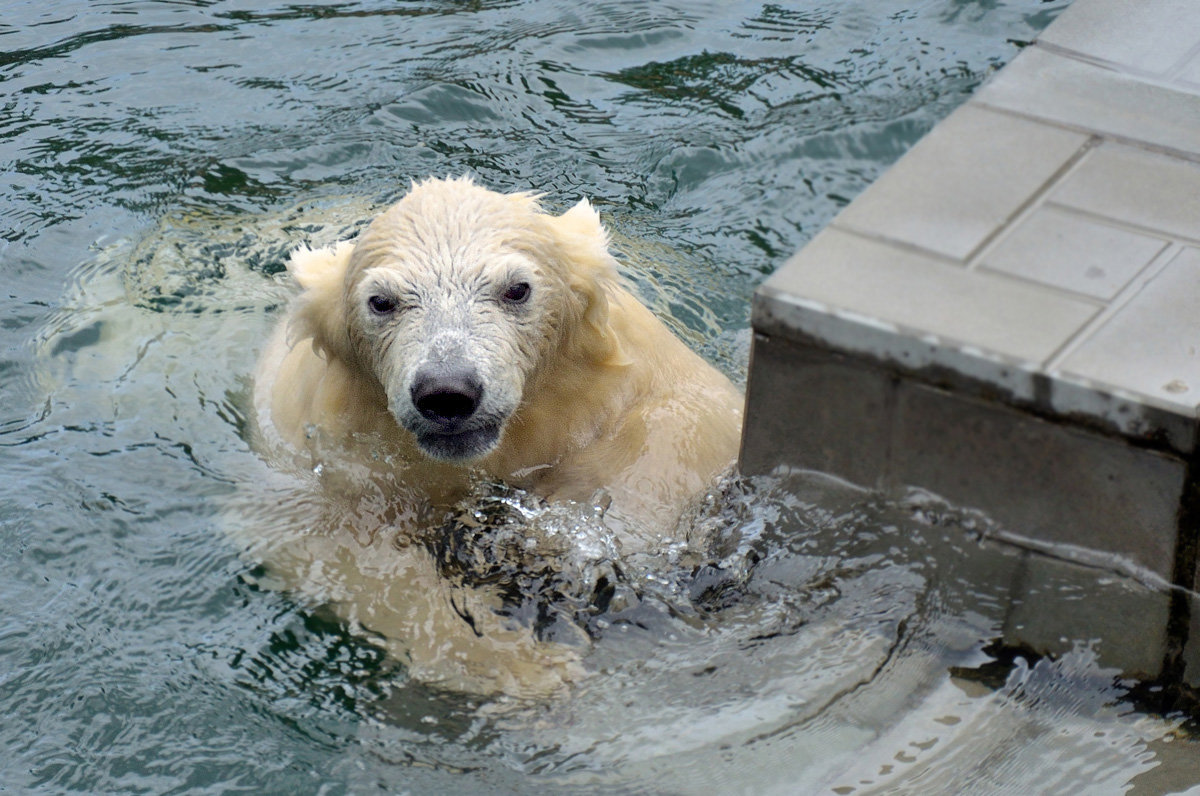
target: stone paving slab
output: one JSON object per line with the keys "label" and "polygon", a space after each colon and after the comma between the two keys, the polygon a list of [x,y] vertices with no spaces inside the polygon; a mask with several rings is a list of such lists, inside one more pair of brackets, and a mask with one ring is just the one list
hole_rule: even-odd
{"label": "stone paving slab", "polygon": [[1111,385],[1157,399],[1160,403],[1175,407],[1180,414],[1193,415],[1196,410],[1196,395],[1200,393],[1200,371],[1197,367],[1197,351],[1200,346],[1200,249],[1187,247],[1172,252],[1160,271],[1140,287],[1136,294],[1078,344],[1053,370],[1068,378],[1082,377],[1095,383]]}
{"label": "stone paving slab", "polygon": [[1123,68],[1130,72],[1150,76],[1170,75],[1197,56],[1197,29],[1193,21],[1198,10],[1194,0],[1091,0],[1073,6],[1039,37],[1040,45],[1058,47],[1085,58]]}
{"label": "stone paving slab", "polygon": [[922,487],[992,515],[1017,537],[1113,554],[1147,574],[1195,590],[1200,539],[1200,93],[1200,7],[1195,0],[1076,0],[1046,32],[914,147],[759,288],[752,310],[754,332],[741,467],[750,473],[783,464],[817,469],[880,488]]}
{"label": "stone paving slab", "polygon": [[968,104],[943,121],[839,215],[834,226],[886,238],[963,262],[1012,218],[1035,192],[1062,170],[1087,142],[1089,137]]}
{"label": "stone paving slab", "polygon": [[[1050,203],[1094,215],[1099,223],[1118,227],[1125,226],[1171,241],[1200,246],[1200,213],[1197,209],[1197,199],[1200,195],[1200,163],[1167,156],[1148,150],[1106,143],[1090,153],[1077,170],[1055,187],[1049,197]],[[1197,107],[1193,122],[1200,127],[1200,107]]]}
{"label": "stone paving slab", "polygon": [[[989,107],[1056,124],[1066,128],[1100,134],[1114,139],[1160,147],[1184,156],[1193,156],[1200,145],[1200,132],[1195,123],[1200,107],[1200,97],[1187,94],[1192,89],[1180,83],[1165,85],[1154,79],[1142,79],[1107,66],[1080,60],[1071,53],[1052,51],[1036,46],[1027,49],[982,89],[973,101]],[[1035,84],[1037,91],[1029,90]]]}
{"label": "stone paving slab", "polygon": [[1099,302],[1110,303],[1127,284],[1169,245],[1160,238],[1141,232],[1107,224],[1068,209],[1047,204],[1035,210],[985,254],[980,261],[980,269],[994,271],[1088,297]]}

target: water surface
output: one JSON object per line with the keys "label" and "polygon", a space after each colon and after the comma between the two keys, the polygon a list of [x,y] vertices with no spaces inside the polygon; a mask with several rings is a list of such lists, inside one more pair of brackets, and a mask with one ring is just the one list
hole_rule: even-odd
{"label": "water surface", "polygon": [[[745,377],[749,298],[755,286],[1067,5],[1060,0],[830,0],[791,4],[751,2],[167,2],[9,2],[0,23],[0,604],[0,785],[16,792],[649,792],[1165,792],[1185,785],[1195,752],[1179,718],[1139,712],[1119,674],[1099,662],[1105,640],[1082,638],[1061,658],[1020,658],[992,668],[1016,553],[978,541],[955,519],[818,480],[761,480],[732,489],[705,518],[722,532],[728,558],[705,569],[646,574],[590,622],[592,676],[569,699],[524,709],[424,689],[372,641],[319,607],[258,585],[258,573],[226,531],[239,487],[269,478],[246,442],[246,393],[257,350],[290,289],[280,272],[289,249],[347,238],[418,177],[472,173],[495,190],[541,190],[553,209],[590,196],[611,228],[627,277],[671,326],[739,382]],[[1092,592],[1158,599],[1152,590],[1098,575]]]}

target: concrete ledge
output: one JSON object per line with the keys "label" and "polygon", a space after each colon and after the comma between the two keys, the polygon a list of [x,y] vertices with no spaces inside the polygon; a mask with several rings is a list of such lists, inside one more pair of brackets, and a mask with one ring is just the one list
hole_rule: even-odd
{"label": "concrete ledge", "polygon": [[746,426],[741,467],[748,473],[767,472],[779,464],[831,473],[859,485],[897,492],[911,486],[924,488],[958,505],[980,508],[1012,534],[1051,544],[1070,545],[1116,554],[1168,582],[1173,576],[1177,535],[1177,515],[1188,472],[1183,459],[1146,446],[1133,445],[1075,424],[1052,421],[963,389],[946,389],[873,360],[761,334],[755,336],[748,394],[753,422]]}
{"label": "concrete ledge", "polygon": [[[1098,550],[1187,590],[1196,589],[1200,527],[1200,250],[1200,35],[1193,0],[1077,0],[1040,38],[902,158],[760,288],[752,306],[754,332],[741,467],[749,474],[785,465],[824,470],[859,484],[886,489],[922,487],[960,505],[981,509],[1008,530],[1035,543]],[[1139,672],[1199,669],[1200,651],[1188,643],[1188,600],[1171,598],[1153,609],[1153,651],[1127,663]],[[1046,624],[1014,616],[1012,628],[1037,628],[1026,635],[1053,637]]]}

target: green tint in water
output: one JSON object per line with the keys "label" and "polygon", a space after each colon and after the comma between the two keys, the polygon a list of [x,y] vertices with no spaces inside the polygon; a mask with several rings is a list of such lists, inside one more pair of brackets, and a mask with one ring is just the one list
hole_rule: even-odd
{"label": "green tint in water", "polygon": [[[49,2],[7,4],[0,20],[0,269],[0,738],[0,787],[19,792],[531,792],[844,792],[891,788],[903,792],[1166,791],[1173,761],[1196,754],[1168,722],[1134,712],[1090,637],[1058,661],[1022,659],[988,680],[988,641],[1000,634],[1015,556],[923,519],[923,511],[835,488],[759,483],[711,515],[736,552],[722,567],[639,579],[589,622],[600,638],[588,664],[596,673],[569,700],[533,710],[505,710],[416,686],[364,636],[284,594],[263,590],[225,532],[230,499],[245,482],[276,490],[244,440],[245,387],[274,309],[290,295],[279,273],[288,249],[347,238],[415,177],[473,172],[493,189],[544,191],[553,206],[591,196],[609,224],[630,280],[677,332],[738,379],[746,367],[748,297],[758,282],[1064,7],[1065,1],[851,0],[803,3],[348,2]],[[1088,593],[1099,599],[1120,590],[1150,604],[1162,594],[1097,578]],[[265,498],[252,519],[272,523],[273,503]]]}

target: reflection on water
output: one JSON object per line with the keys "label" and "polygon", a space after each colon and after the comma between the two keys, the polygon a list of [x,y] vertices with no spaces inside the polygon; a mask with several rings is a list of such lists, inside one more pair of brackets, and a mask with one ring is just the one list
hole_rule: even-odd
{"label": "reflection on water", "polygon": [[[1197,785],[1195,742],[1178,716],[1148,714],[1105,657],[1117,640],[1092,636],[1065,639],[1062,654],[1046,659],[999,646],[1022,555],[963,532],[962,517],[922,501],[894,503],[807,475],[733,484],[698,517],[722,538],[717,551],[664,568],[613,558],[590,519],[499,490],[479,498],[486,533],[460,519],[438,552],[449,577],[500,581],[509,618],[581,651],[588,674],[567,699],[531,705],[438,692],[412,680],[379,639],[295,594],[271,589],[230,531],[278,524],[298,485],[272,478],[245,442],[247,376],[288,286],[279,271],[290,247],[349,238],[414,177],[474,171],[491,188],[544,190],[551,205],[591,195],[606,218],[631,282],[677,331],[737,379],[745,372],[749,292],[772,269],[1064,6],[1065,2],[866,2],[762,3],[360,2],[300,5],[264,1],[51,3],[7,7],[0,24],[0,161],[0,601],[0,786],[23,792],[531,792],[1167,792]],[[525,529],[575,535],[573,567],[505,566]],[[1112,606],[1159,598],[1151,589],[1103,575],[1062,585]],[[238,500],[248,483],[262,491],[253,508]]]}

